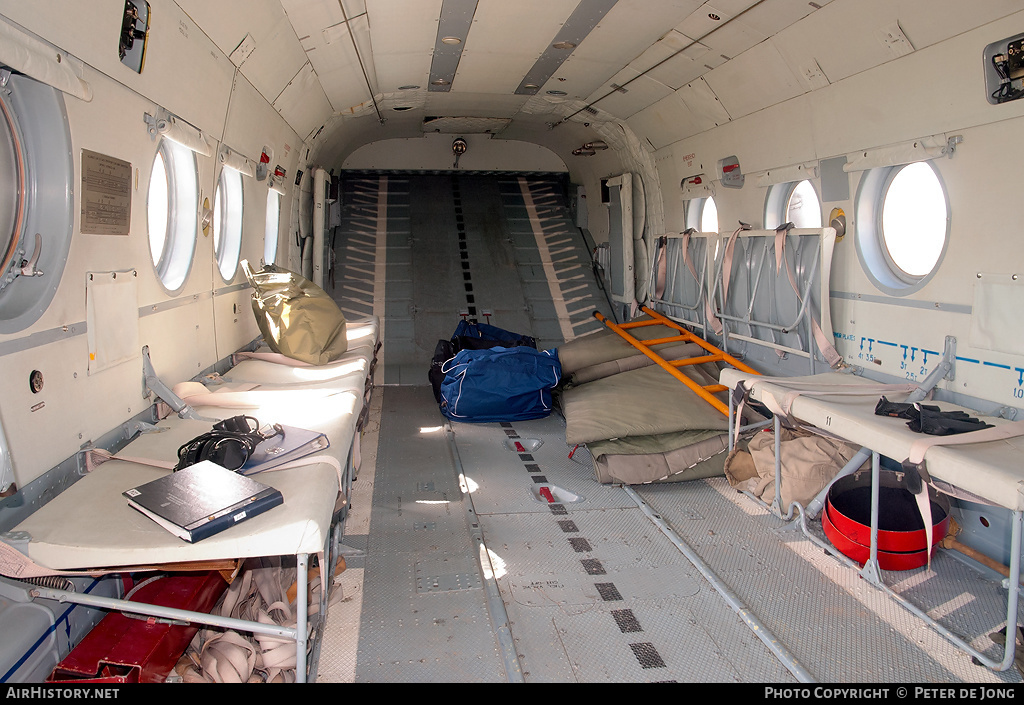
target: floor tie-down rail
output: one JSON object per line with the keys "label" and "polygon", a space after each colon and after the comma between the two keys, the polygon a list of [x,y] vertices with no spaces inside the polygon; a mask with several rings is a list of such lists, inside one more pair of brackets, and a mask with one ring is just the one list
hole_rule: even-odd
{"label": "floor tie-down rail", "polygon": [[[683,373],[679,368],[710,362],[724,362],[744,372],[757,375],[758,372],[727,353],[687,330],[680,324],[645,306],[641,306],[641,310],[648,315],[650,319],[617,324],[595,311],[592,315],[689,388],[728,418],[730,414],[729,406],[713,395],[729,389],[723,385],[701,385]],[[653,350],[652,346],[671,342],[688,343],[695,343],[709,353],[708,355],[671,361],[666,360]],[[654,339],[640,340],[629,333],[628,329],[660,325],[679,331],[678,335]]]}

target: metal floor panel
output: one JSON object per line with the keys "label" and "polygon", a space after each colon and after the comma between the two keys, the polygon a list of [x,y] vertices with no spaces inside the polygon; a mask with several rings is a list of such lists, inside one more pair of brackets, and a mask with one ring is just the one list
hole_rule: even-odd
{"label": "metal floor panel", "polygon": [[[636,507],[621,488],[596,484],[590,468],[567,458],[562,420],[555,415],[544,420],[509,424],[453,424],[453,438],[490,557],[524,679],[528,682],[652,682],[661,681],[793,683],[794,677],[663,534]],[[345,544],[367,546],[367,555],[342,576],[345,600],[330,609],[318,679],[357,682],[506,682],[506,678],[466,524],[456,473],[441,433],[420,433],[420,426],[441,423],[428,388],[385,388],[383,409],[374,409],[384,440],[365,453]],[[777,518],[718,479],[644,486],[634,488],[712,568],[816,679],[824,683],[879,682],[1020,682],[1016,670],[1000,675],[977,665],[919,620]],[[1004,595],[997,583],[983,580],[969,567],[940,551],[933,569],[885,574],[888,583],[960,633],[984,635],[999,625]],[[530,465],[537,465],[549,482],[582,495],[583,501],[552,506],[533,501]],[[508,440],[537,444],[528,462],[508,448]],[[375,498],[370,522],[361,519],[367,492]]]}
{"label": "metal floor panel", "polygon": [[[342,589],[350,591],[345,601],[333,606],[328,616],[318,680],[356,682],[503,682],[506,676],[488,612],[480,572],[467,527],[465,507],[445,433],[420,431],[441,426],[442,420],[429,387],[389,387],[375,392],[382,402],[371,407],[371,418],[380,418],[379,432],[367,433],[366,443],[377,441],[375,453],[364,458],[353,496],[349,532],[361,526],[367,533],[365,557],[352,562],[362,574],[352,582],[342,581]],[[368,479],[372,482],[371,492],[364,491]],[[347,537],[342,541],[350,547],[354,542]]]}
{"label": "metal floor panel", "polygon": [[[1002,675],[971,663],[971,659],[897,603],[807,539],[799,529],[771,515],[747,497],[733,490],[722,477],[703,481],[637,487],[638,492],[756,613],[758,617],[821,682],[1021,682],[1020,674],[1014,669]],[[939,551],[930,571],[885,572],[886,583],[961,634],[986,634],[998,627],[1005,612],[1005,592],[944,551]],[[987,637],[982,635],[975,647],[987,652]],[[696,506],[701,519],[692,517]]]}
{"label": "metal floor panel", "polygon": [[[451,424],[468,481],[484,487],[486,491],[473,491],[473,499],[476,510],[480,515],[510,513],[550,513],[549,504],[535,495],[537,488],[551,482],[583,498],[579,505],[588,509],[634,507],[634,503],[616,488],[595,484],[590,459],[584,452],[578,461],[567,458],[571,448],[566,446],[563,421],[559,417],[551,416],[545,419],[504,424]],[[527,449],[532,440],[543,439],[543,444],[531,452],[518,452],[514,446],[517,440]]]}
{"label": "metal floor panel", "polygon": [[[579,451],[587,465],[568,459],[562,418],[553,416],[542,420],[504,424],[454,424],[454,436],[466,473],[475,472],[479,483],[472,496],[493,562],[502,567],[497,576],[526,681],[627,682],[696,681],[794,682],[793,678],[619,487],[597,485],[587,451]],[[538,465],[548,482],[582,496],[580,502],[545,505],[532,500],[533,473],[525,471],[527,465]],[[543,442],[525,461],[508,450],[508,442]]]}

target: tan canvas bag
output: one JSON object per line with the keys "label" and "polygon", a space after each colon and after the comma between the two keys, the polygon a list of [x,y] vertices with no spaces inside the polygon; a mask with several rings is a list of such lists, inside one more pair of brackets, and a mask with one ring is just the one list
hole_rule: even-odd
{"label": "tan canvas bag", "polygon": [[[782,511],[786,511],[793,501],[805,506],[823,489],[858,451],[860,447],[798,429],[793,430],[782,427],[780,439]],[[725,473],[732,487],[752,493],[770,505],[775,496],[775,440],[773,431],[755,433],[745,448],[738,446],[730,453],[725,466]]]}
{"label": "tan canvas bag", "polygon": [[339,358],[347,349],[347,326],[345,316],[330,296],[314,283],[292,272],[268,265],[258,272],[253,272],[246,260],[240,263],[253,289],[252,304],[257,323],[267,344],[273,351],[294,359],[314,365],[323,365]]}

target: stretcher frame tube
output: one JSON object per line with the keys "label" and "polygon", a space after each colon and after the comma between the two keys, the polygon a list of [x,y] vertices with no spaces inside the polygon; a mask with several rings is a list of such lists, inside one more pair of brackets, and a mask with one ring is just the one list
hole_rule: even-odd
{"label": "stretcher frame tube", "polygon": [[747,373],[755,374],[759,373],[730,355],[686,330],[680,325],[646,307],[640,308],[654,320],[617,324],[610,321],[599,312],[595,311],[592,315],[636,348],[724,415],[730,417],[729,407],[720,400],[713,396],[712,391],[725,391],[721,385],[702,386],[688,377],[679,370],[677,365],[669,362],[650,349],[647,343],[641,341],[628,333],[626,329],[660,324],[678,330],[682,334],[667,340],[683,340],[695,343],[719,359]]}

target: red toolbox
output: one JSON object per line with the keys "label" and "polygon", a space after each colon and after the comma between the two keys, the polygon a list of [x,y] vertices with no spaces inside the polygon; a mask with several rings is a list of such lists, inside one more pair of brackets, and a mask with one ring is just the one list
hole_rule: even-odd
{"label": "red toolbox", "polygon": [[[169,624],[156,618],[137,615],[130,617],[120,612],[112,612],[101,620],[52,672],[46,682],[112,683],[164,682],[199,629],[197,625]],[[212,571],[199,573],[178,573],[160,577],[147,584],[143,584],[130,596],[131,601],[209,614],[228,585],[219,572]]]}

